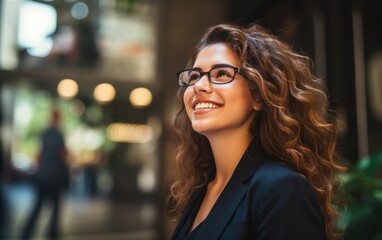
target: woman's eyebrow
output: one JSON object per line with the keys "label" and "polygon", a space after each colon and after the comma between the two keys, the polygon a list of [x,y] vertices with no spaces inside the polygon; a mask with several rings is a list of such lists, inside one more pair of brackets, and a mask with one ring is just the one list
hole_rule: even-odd
{"label": "woman's eyebrow", "polygon": [[[233,65],[226,63],[220,63],[212,65],[210,69],[220,67],[234,66]],[[202,68],[198,67],[193,67],[190,69],[195,70],[202,71]]]}

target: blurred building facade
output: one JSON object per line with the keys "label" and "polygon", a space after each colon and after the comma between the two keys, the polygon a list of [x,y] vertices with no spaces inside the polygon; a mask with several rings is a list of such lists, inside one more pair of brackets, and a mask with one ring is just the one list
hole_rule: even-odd
{"label": "blurred building facade", "polygon": [[[331,106],[337,113],[340,136],[340,149],[349,165],[356,165],[362,158],[380,153],[382,149],[382,53],[382,33],[379,24],[382,20],[378,11],[382,4],[377,0],[358,1],[300,0],[222,0],[197,1],[161,0],[2,0],[0,7],[0,81],[1,99],[0,123],[1,135],[0,176],[3,183],[23,182],[33,176],[35,152],[38,146],[37,133],[46,123],[49,107],[57,103],[65,114],[63,127],[71,154],[72,190],[86,191],[126,202],[148,200],[153,200],[155,220],[162,217],[163,201],[171,176],[174,149],[171,119],[177,108],[175,98],[177,87],[175,73],[184,67],[194,46],[207,27],[224,22],[243,24],[258,22],[291,44],[300,52],[311,57],[317,74],[326,80]],[[165,238],[169,231],[161,220],[149,226],[154,230],[158,239]],[[0,199],[6,199],[5,192]],[[28,37],[36,34],[35,39]],[[6,208],[5,202],[0,207]]]}

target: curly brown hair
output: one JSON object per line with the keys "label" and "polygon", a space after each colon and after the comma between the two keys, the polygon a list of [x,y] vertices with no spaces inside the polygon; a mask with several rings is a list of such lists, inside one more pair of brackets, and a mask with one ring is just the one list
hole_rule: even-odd
{"label": "curly brown hair", "polygon": [[[334,227],[334,221],[338,216],[333,201],[333,196],[339,185],[336,175],[347,169],[337,163],[338,157],[336,145],[337,139],[336,127],[328,106],[328,101],[323,82],[313,74],[313,67],[309,58],[296,53],[289,45],[281,41],[257,24],[253,24],[248,27],[242,27],[226,24],[221,24],[216,26],[209,28],[197,46],[188,63],[188,67],[192,66],[199,52],[208,45],[216,43],[224,43],[232,49],[241,63],[240,72],[248,81],[253,97],[260,100],[262,109],[255,119],[252,130],[253,135],[258,137],[268,155],[286,164],[297,172],[305,176],[315,191],[325,219],[326,231],[329,239],[334,239],[338,237],[338,233]],[[173,216],[179,216],[185,205],[194,191],[208,182],[210,174],[216,169],[210,145],[206,137],[195,132],[192,127],[183,105],[174,118],[175,129],[179,139],[179,145],[176,152],[176,161],[178,169],[178,177],[172,186],[168,204],[169,213]],[[180,88],[178,92],[178,99],[182,104],[185,88]]]}

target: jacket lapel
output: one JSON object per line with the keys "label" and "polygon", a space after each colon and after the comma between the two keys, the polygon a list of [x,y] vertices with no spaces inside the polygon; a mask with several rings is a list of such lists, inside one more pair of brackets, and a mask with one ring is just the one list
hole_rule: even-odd
{"label": "jacket lapel", "polygon": [[206,190],[206,186],[205,186],[200,189],[196,190],[195,193],[193,193],[183,212],[181,217],[175,229],[171,239],[173,240],[177,238],[183,226],[185,225],[188,218],[191,213],[192,215],[192,210],[193,210],[198,200],[205,191]]}
{"label": "jacket lapel", "polygon": [[228,225],[231,218],[247,193],[248,185],[248,180],[255,172],[265,157],[265,155],[261,148],[257,146],[258,142],[254,140],[250,145],[240,161],[227,185],[215,203],[208,216],[203,223],[197,236],[196,239],[219,239],[225,228]]}

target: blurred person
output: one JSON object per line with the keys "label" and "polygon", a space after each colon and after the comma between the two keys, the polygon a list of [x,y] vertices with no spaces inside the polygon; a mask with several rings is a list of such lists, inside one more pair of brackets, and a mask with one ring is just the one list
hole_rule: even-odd
{"label": "blurred person", "polygon": [[42,132],[41,139],[41,147],[37,159],[38,163],[38,167],[35,179],[35,184],[37,196],[32,210],[28,218],[24,228],[22,238],[27,239],[31,237],[43,204],[50,204],[52,209],[51,217],[49,223],[47,234],[49,238],[56,238],[58,235],[61,196],[64,190],[68,187],[69,181],[69,170],[67,162],[67,152],[64,141],[64,137],[59,128],[60,118],[61,120],[60,112],[56,109],[52,110],[50,126]]}
{"label": "blurred person", "polygon": [[296,240],[309,239],[334,239],[340,236],[334,226],[334,221],[338,216],[333,201],[338,185],[337,174],[347,169],[337,162],[338,158],[336,147],[337,134],[334,120],[329,114],[327,97],[323,87],[323,82],[313,75],[310,59],[294,52],[292,48],[256,24],[245,27],[226,24],[210,27],[197,46],[189,61],[186,69],[177,73],[180,88],[177,95],[182,107],[175,117],[174,124],[179,140],[176,157],[178,177],[172,186],[168,204],[168,213],[178,222],[171,239],[210,239],[292,239]]}
{"label": "blurred person", "polygon": [[98,191],[97,186],[97,181],[98,165],[93,163],[92,164],[88,164],[83,167],[84,175],[85,190],[88,195],[93,197],[97,195]]}

